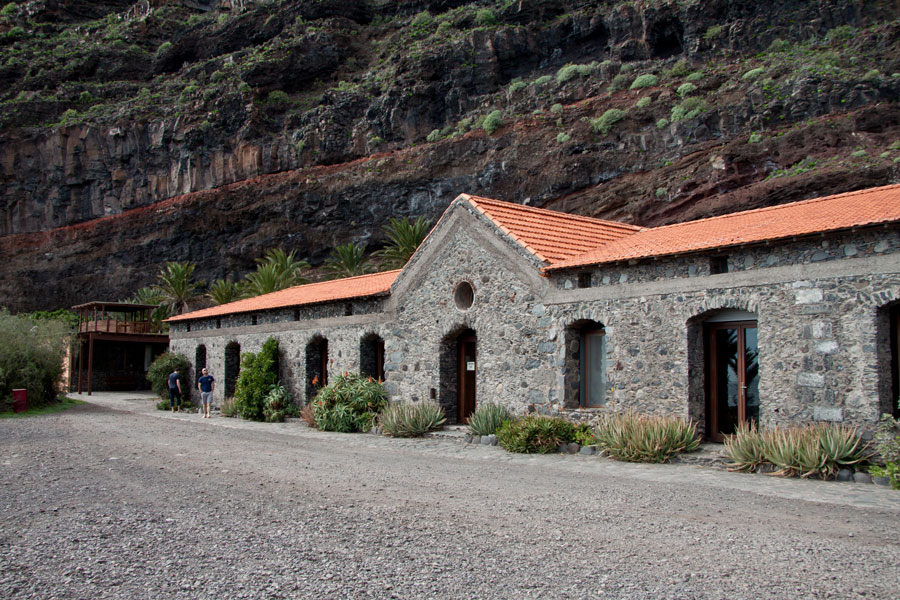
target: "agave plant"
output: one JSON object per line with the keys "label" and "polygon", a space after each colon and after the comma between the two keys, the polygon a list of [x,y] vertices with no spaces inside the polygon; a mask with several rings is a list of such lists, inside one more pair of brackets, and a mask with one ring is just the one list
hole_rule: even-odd
{"label": "agave plant", "polygon": [[599,446],[609,455],[619,460],[634,462],[665,462],[674,454],[694,451],[699,448],[700,442],[695,423],[676,418],[637,414],[633,412],[626,412],[603,417],[595,429],[595,438]]}
{"label": "agave plant", "polygon": [[806,428],[771,429],[766,431],[762,438],[766,457],[778,470],[775,474],[782,476],[799,476],[805,478],[822,473],[824,469],[824,460],[815,433],[812,428]]}
{"label": "agave plant", "polygon": [[724,444],[726,453],[732,461],[727,470],[734,471],[744,471],[751,472],[756,470],[760,464],[766,462],[764,449],[763,438],[756,423],[747,423],[741,422],[735,434],[726,436]]}
{"label": "agave plant", "polygon": [[495,434],[497,429],[501,426],[503,422],[512,419],[512,416],[504,405],[497,403],[484,403],[478,405],[476,409],[468,419],[468,424],[469,430],[472,434],[481,436]]}
{"label": "agave plant", "polygon": [[869,459],[872,455],[866,443],[860,438],[856,428],[848,425],[828,423],[817,426],[817,436],[820,448],[824,456],[825,477],[833,475],[843,468],[859,464]]}
{"label": "agave plant", "polygon": [[389,404],[379,416],[378,421],[384,435],[395,437],[418,437],[430,431],[440,428],[446,420],[446,416],[442,407],[434,401],[424,401],[422,402]]}

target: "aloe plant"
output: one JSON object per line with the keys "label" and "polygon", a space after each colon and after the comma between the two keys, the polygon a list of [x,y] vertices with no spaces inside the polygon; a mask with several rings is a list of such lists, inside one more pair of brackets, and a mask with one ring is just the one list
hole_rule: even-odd
{"label": "aloe plant", "polygon": [[389,404],[379,416],[378,421],[384,435],[395,437],[417,437],[441,427],[446,420],[443,408],[435,402],[431,401],[409,403],[397,403]]}
{"label": "aloe plant", "polygon": [[605,453],[617,459],[632,462],[665,462],[677,453],[694,451],[699,448],[700,442],[695,423],[671,417],[663,417],[626,412],[603,417],[595,428],[595,438],[598,444]]}
{"label": "aloe plant", "polygon": [[501,426],[503,422],[512,419],[512,416],[507,408],[500,403],[490,403],[479,404],[468,420],[468,426],[471,434],[481,436],[495,434],[497,429]]}

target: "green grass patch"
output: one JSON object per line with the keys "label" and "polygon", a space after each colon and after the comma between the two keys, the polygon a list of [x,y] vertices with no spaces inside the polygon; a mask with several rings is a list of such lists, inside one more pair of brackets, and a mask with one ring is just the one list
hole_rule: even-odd
{"label": "green grass patch", "polygon": [[58,402],[38,407],[30,408],[24,412],[16,413],[12,411],[0,412],[0,418],[23,418],[35,416],[54,414],[65,411],[77,405],[85,404],[85,401],[65,397],[61,397]]}

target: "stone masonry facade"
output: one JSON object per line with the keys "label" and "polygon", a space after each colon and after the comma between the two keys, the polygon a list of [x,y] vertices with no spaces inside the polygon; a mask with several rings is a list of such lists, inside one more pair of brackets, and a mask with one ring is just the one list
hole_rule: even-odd
{"label": "stone masonry facade", "polygon": [[[477,337],[476,402],[501,402],[519,414],[545,405],[573,415],[581,409],[580,332],[591,330],[603,334],[603,406],[594,410],[628,410],[695,419],[703,430],[708,416],[707,364],[704,325],[718,314],[752,315],[758,331],[759,419],[766,426],[831,421],[869,427],[896,402],[891,364],[896,363],[896,313],[900,300],[900,230],[893,226],[608,265],[543,273],[538,259],[470,205],[455,201],[385,296],[172,323],[170,348],[194,360],[199,346],[204,346],[207,366],[220,383],[225,379],[226,346],[256,353],[270,336],[281,344],[280,375],[298,403],[310,401],[312,371],[307,355],[312,341],[326,339],[328,373],[357,372],[367,359],[365,339],[383,340],[385,385],[391,398],[398,401],[438,400],[453,422],[457,416],[457,341],[463,334]],[[458,299],[458,285],[472,286],[471,307]],[[222,402],[225,385],[219,383],[214,401]]]}

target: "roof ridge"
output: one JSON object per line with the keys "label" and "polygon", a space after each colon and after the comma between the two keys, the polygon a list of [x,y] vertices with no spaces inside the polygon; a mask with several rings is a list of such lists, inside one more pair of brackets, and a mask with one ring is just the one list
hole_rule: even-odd
{"label": "roof ridge", "polygon": [[547,271],[635,258],[670,255],[765,241],[771,241],[876,224],[900,221],[900,184],[892,184],[777,205],[688,221],[647,229],[630,236],[626,236],[543,268]]}
{"label": "roof ridge", "polygon": [[272,292],[270,293],[275,293],[302,287],[310,287],[318,285],[331,284],[339,281],[346,282],[378,276],[383,276],[390,273],[400,271],[403,269],[390,269],[392,270],[381,271],[359,275],[319,281],[311,282],[300,284]]}
{"label": "roof ridge", "polygon": [[631,229],[636,231],[646,229],[645,227],[630,224],[621,222],[574,214],[551,209],[535,207],[522,204],[473,195],[467,194],[461,194],[474,204],[497,204],[507,206],[516,210],[545,214],[549,213],[556,217],[572,220],[582,221],[627,229]]}
{"label": "roof ridge", "polygon": [[548,263],[552,263],[549,259],[523,239],[512,231],[502,223],[493,218],[478,202],[473,201],[473,197],[469,196],[468,200],[475,210],[486,216],[489,220],[505,234],[510,237],[543,262]]}
{"label": "roof ridge", "polygon": [[868,194],[873,192],[886,190],[890,188],[895,188],[900,189],[900,184],[890,184],[888,185],[868,188],[802,200],[730,213],[695,219],[654,227],[645,228],[644,231],[655,231],[693,225],[700,222],[711,222],[744,216],[755,213],[758,214],[784,209],[786,207],[794,207],[828,201],[834,201],[838,199],[855,195]]}

